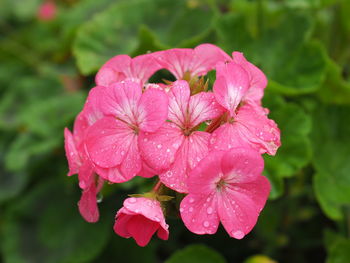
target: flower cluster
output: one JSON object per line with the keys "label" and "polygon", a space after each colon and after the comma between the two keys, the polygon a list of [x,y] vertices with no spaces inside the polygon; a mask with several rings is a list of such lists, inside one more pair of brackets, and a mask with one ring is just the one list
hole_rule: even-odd
{"label": "flower cluster", "polygon": [[[149,178],[157,175],[157,184],[150,192],[133,196],[125,200],[124,205],[116,214],[114,232],[126,238],[133,237],[139,246],[145,246],[156,232],[159,238],[166,240],[170,234],[165,220],[168,202],[177,203],[178,213],[189,230],[197,234],[215,234],[220,222],[231,237],[241,239],[253,228],[270,192],[269,182],[262,174],[264,163],[261,154],[274,155],[280,145],[280,132],[275,122],[267,118],[268,110],[260,106],[267,80],[261,70],[246,60],[242,53],[234,52],[231,57],[214,45],[202,44],[193,49],[172,49],[138,56],[134,58],[124,55],[115,56],[102,66],[96,76],[96,86],[90,91],[82,112],[76,117],[73,133],[65,128],[65,146],[69,167],[69,175],[78,174],[82,195],[78,204],[81,215],[89,222],[96,222],[99,217],[96,195],[101,191],[104,182],[123,183],[137,176]],[[166,70],[173,75],[174,80],[164,80],[160,83],[150,83],[150,78],[161,70]],[[207,74],[215,69],[216,75],[215,83]]]}

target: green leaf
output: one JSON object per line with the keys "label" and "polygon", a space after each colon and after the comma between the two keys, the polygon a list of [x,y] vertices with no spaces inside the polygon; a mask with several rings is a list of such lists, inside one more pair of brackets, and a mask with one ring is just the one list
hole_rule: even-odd
{"label": "green leaf", "polygon": [[85,94],[77,92],[73,94],[65,94],[47,99],[39,101],[28,106],[25,111],[21,113],[21,120],[26,130],[38,135],[48,137],[60,136],[63,132],[64,127],[72,121],[77,114],[81,111],[84,102]]}
{"label": "green leaf", "polygon": [[[107,243],[111,233],[111,223],[104,218],[95,224],[86,223],[80,216],[76,204],[78,196],[68,192],[61,180],[54,180],[44,181],[30,192],[27,196],[12,206],[3,219],[2,236],[2,241],[1,246],[5,262],[23,262],[27,263],[36,262],[58,263],[79,262],[87,262],[92,260],[97,256]],[[51,200],[47,203],[45,200]]]}
{"label": "green leaf", "polygon": [[317,94],[323,102],[327,103],[346,104],[350,104],[350,82],[344,80],[342,74],[342,70],[339,65],[329,58],[327,61],[327,72],[325,81],[321,88]]}
{"label": "green leaf", "polygon": [[[105,62],[112,57],[119,54],[132,54],[140,52],[140,42],[138,35],[141,27],[145,26],[152,32],[156,40],[151,41],[156,44],[148,47],[159,49],[160,47],[173,46],[186,46],[198,43],[207,35],[211,28],[211,23],[214,12],[204,4],[194,7],[186,5],[186,1],[160,0],[131,0],[129,1],[121,1],[95,16],[92,20],[82,25],[79,31],[73,46],[73,52],[77,60],[78,67],[83,74],[89,74],[95,72]],[[190,28],[187,24],[191,24]]]}
{"label": "green leaf", "polygon": [[272,189],[270,197],[274,199],[280,196],[283,192],[283,178],[293,176],[309,163],[311,156],[311,146],[308,136],[311,130],[311,118],[301,107],[294,103],[287,103],[280,97],[270,93],[267,93],[264,99],[264,104],[270,111],[269,118],[275,120],[281,131],[281,139],[282,145],[278,150],[276,156],[264,155],[265,163],[265,173],[268,177],[272,185]]}
{"label": "green leaf", "polygon": [[13,173],[9,171],[5,168],[5,160],[4,160],[8,145],[7,140],[11,139],[9,135],[4,133],[0,133],[0,139],[1,137],[0,144],[0,203],[1,203],[16,196],[23,189],[26,184],[28,180],[28,175],[27,171],[22,171]]}
{"label": "green leaf", "polygon": [[[62,87],[56,78],[42,77],[40,78],[31,76],[21,76],[20,72],[16,74],[12,75],[12,79],[8,81],[9,85],[0,100],[0,128],[4,130],[17,129],[23,129],[23,123],[21,119],[21,115],[23,112],[27,112],[27,109],[41,103],[50,97],[54,97],[62,93]],[[6,73],[12,73],[11,71]]]}
{"label": "green leaf", "polygon": [[46,138],[41,138],[28,133],[20,133],[17,137],[9,146],[6,153],[5,158],[5,166],[7,170],[15,172],[19,172],[24,171],[32,157],[37,156],[48,154],[56,147],[58,147],[62,142],[62,136],[54,136]]}
{"label": "green leaf", "polygon": [[338,234],[328,231],[326,231],[325,240],[327,251],[327,259],[326,263],[348,263],[350,256],[350,239],[343,237]]}
{"label": "green leaf", "polygon": [[214,263],[212,262],[219,263],[225,263],[226,261],[223,256],[214,250],[204,245],[200,245],[196,244],[197,245],[192,245],[188,246],[185,248],[174,253],[169,259],[164,262],[167,263]]}
{"label": "green leaf", "polygon": [[313,182],[316,196],[325,214],[332,219],[338,220],[343,218],[343,209],[350,204],[350,164],[349,160],[350,152],[350,124],[349,119],[350,111],[350,107],[329,106],[327,107],[320,107],[316,109],[313,115],[313,127],[311,135],[313,151],[313,161],[316,171]]}

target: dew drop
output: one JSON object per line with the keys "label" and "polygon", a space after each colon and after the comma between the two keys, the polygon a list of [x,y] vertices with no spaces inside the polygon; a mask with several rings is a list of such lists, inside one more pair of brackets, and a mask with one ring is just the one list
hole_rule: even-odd
{"label": "dew drop", "polygon": [[208,214],[212,214],[213,212],[213,211],[212,207],[208,207],[207,210],[207,211]]}
{"label": "dew drop", "polygon": [[161,143],[160,145],[159,143],[157,146],[158,149],[161,149],[162,147]]}
{"label": "dew drop", "polygon": [[181,207],[180,210],[181,213],[185,210]]}
{"label": "dew drop", "polygon": [[125,153],[124,151],[121,151],[121,154],[122,156],[126,154]]}
{"label": "dew drop", "polygon": [[170,151],[169,147],[166,151],[167,152],[169,153]]}
{"label": "dew drop", "polygon": [[129,203],[136,203],[137,199],[136,201],[136,198],[132,197],[129,199]]}
{"label": "dew drop", "polygon": [[235,231],[232,231],[232,236],[237,239],[242,239],[244,236],[244,232],[243,232],[239,230]]}
{"label": "dew drop", "polygon": [[190,198],[189,203],[193,203],[194,201],[194,199],[192,198]]}
{"label": "dew drop", "polygon": [[98,193],[96,197],[96,199],[97,203],[101,203],[103,199],[103,195],[100,193]]}
{"label": "dew drop", "polygon": [[190,207],[189,210],[189,212],[193,212],[193,207]]}
{"label": "dew drop", "polygon": [[149,140],[146,138],[145,137],[143,141],[146,142]]}
{"label": "dew drop", "polygon": [[204,221],[203,224],[204,227],[209,227],[209,225],[210,225],[208,221]]}

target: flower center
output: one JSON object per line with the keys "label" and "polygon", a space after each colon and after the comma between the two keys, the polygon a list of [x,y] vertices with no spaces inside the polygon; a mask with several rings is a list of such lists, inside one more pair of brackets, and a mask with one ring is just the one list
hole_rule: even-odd
{"label": "flower center", "polygon": [[216,190],[220,192],[224,189],[227,183],[226,182],[223,178],[220,178],[218,182],[216,182]]}

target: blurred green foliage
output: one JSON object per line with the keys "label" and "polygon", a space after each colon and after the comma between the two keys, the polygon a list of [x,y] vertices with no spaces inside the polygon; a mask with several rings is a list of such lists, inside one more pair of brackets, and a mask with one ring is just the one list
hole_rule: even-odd
{"label": "blurred green foliage", "polygon": [[[58,8],[56,17],[50,21],[42,21],[37,18],[37,11],[43,0],[0,0],[0,260],[7,263],[74,262],[231,262],[263,263],[282,262],[311,262],[350,263],[350,50],[350,1],[346,0],[143,0],[66,0],[56,1]],[[81,109],[88,91],[94,85],[93,77],[100,66],[112,56],[125,53],[133,56],[150,51],[176,47],[191,47],[204,42],[217,44],[230,54],[234,50],[242,51],[249,60],[263,69],[269,80],[263,105],[270,109],[270,117],[278,123],[282,136],[282,145],[275,157],[265,156],[265,173],[272,185],[271,195],[255,229],[244,240],[230,239],[221,227],[215,236],[198,236],[188,232],[179,219],[169,219],[171,235],[167,242],[154,240],[145,248],[140,248],[131,240],[122,239],[113,233],[112,227],[114,215],[127,194],[147,191],[151,180],[135,179],[123,185],[108,185],[104,188],[100,222],[88,225],[79,215],[76,204],[80,194],[76,178],[66,178],[67,167],[63,147],[63,127],[71,127],[75,116]]]}

